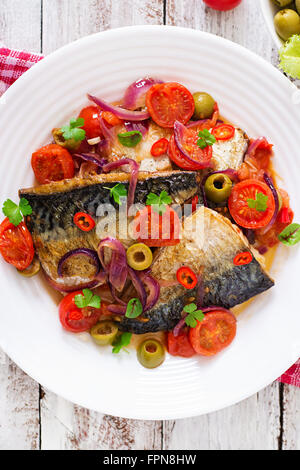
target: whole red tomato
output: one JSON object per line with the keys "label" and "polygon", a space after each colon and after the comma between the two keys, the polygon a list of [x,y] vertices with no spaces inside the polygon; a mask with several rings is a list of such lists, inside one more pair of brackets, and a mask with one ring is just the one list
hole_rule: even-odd
{"label": "whole red tomato", "polygon": [[236,7],[240,4],[242,0],[203,0],[208,6],[212,8],[217,10],[224,11],[230,10]]}

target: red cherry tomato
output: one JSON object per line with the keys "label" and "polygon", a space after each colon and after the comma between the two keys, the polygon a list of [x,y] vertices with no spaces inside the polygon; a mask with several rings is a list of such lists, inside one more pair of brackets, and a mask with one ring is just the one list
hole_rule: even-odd
{"label": "red cherry tomato", "polygon": [[152,145],[151,151],[151,155],[155,157],[161,156],[167,152],[169,143],[167,139],[166,138],[162,138],[160,139]]}
{"label": "red cherry tomato", "polygon": [[45,184],[54,181],[58,181],[71,178],[74,176],[74,163],[71,154],[64,148],[59,145],[54,144],[50,144],[41,148],[32,154],[31,164],[37,181],[41,184]]}
{"label": "red cherry tomato", "polygon": [[172,128],[176,120],[184,124],[188,123],[194,112],[194,100],[192,95],[182,84],[169,82],[170,83],[157,84],[153,85],[148,91],[146,97],[146,105],[153,121],[162,127],[167,128]]}
{"label": "red cherry tomato", "polygon": [[59,305],[59,315],[60,321],[65,330],[76,333],[87,331],[94,326],[97,322],[101,313],[101,308],[97,309],[89,307],[83,308],[78,308],[76,305],[74,300],[75,296],[80,294],[83,295],[83,291],[75,291],[65,296],[62,300]]}
{"label": "red cherry tomato", "polygon": [[221,124],[213,128],[211,132],[215,137],[217,140],[222,141],[228,140],[233,138],[235,133],[235,129],[233,126],[225,124]]}
{"label": "red cherry tomato", "polygon": [[233,9],[238,6],[241,2],[241,0],[203,0],[208,6],[214,9],[222,11],[225,11]]}
{"label": "red cherry tomato", "polygon": [[220,311],[216,310],[206,314],[202,322],[198,321],[196,328],[190,328],[189,337],[191,343],[194,349],[198,354],[206,356],[213,356],[228,346],[233,340],[236,334],[236,319],[233,314],[229,312]]}
{"label": "red cherry tomato", "polygon": [[95,138],[101,136],[100,124],[99,119],[99,108],[95,106],[89,106],[87,107],[82,109],[79,115],[79,117],[84,119],[84,124],[83,129],[85,130],[86,134],[86,138],[89,139]]}
{"label": "red cherry tomato", "polygon": [[172,332],[168,332],[167,339],[167,348],[170,355],[183,357],[187,358],[191,357],[195,355],[195,351],[192,346],[189,339],[188,333],[188,329],[185,328],[180,331],[179,335],[175,337]]}
{"label": "red cherry tomato", "polygon": [[193,170],[198,169],[198,167],[186,161],[185,157],[184,156],[180,151],[176,145],[174,135],[173,135],[170,140],[168,150],[168,155],[170,159],[171,160],[180,168],[187,170]]}
{"label": "red cherry tomato", "polygon": [[23,221],[18,226],[14,226],[9,220],[8,218],[5,218],[0,226],[0,252],[6,262],[16,267],[17,269],[22,270],[26,269],[32,262],[34,254],[34,249],[31,235]]}
{"label": "red cherry tomato", "polygon": [[73,219],[74,222],[77,227],[83,231],[88,232],[92,230],[95,226],[95,222],[93,218],[88,214],[83,212],[79,212],[77,213],[76,213]]}
{"label": "red cherry tomato", "polygon": [[[252,179],[245,180],[235,185],[230,195],[228,202],[230,213],[236,223],[245,228],[256,229],[264,227],[270,222],[275,210],[275,201],[271,190],[266,184],[260,181]],[[250,208],[249,206],[248,199],[256,200],[257,193],[261,193],[267,197],[267,205],[266,210],[262,211],[255,208]]]}
{"label": "red cherry tomato", "polygon": [[191,156],[195,162],[194,163],[187,160],[185,156],[178,148],[176,144],[174,136],[171,137],[169,145],[168,154],[170,159],[178,166],[183,169],[190,170],[197,170],[205,168],[209,166],[212,156],[212,147],[208,145],[205,149],[200,149],[197,145],[197,141],[199,138],[196,132],[188,129],[186,129],[186,133],[184,137],[184,146],[188,149]]}
{"label": "red cherry tomato", "polygon": [[251,253],[249,252],[242,252],[235,256],[233,263],[237,266],[246,265],[250,263],[253,259],[253,257]]}
{"label": "red cherry tomato", "polygon": [[163,214],[159,214],[152,209],[152,206],[146,206],[144,209],[136,214],[134,222],[134,237],[138,240],[151,247],[168,246],[172,246],[179,243],[180,226],[181,226],[179,218],[176,212],[168,206]]}
{"label": "red cherry tomato", "polygon": [[176,276],[179,283],[185,287],[187,289],[194,289],[198,282],[196,274],[188,267],[184,266],[177,270]]}

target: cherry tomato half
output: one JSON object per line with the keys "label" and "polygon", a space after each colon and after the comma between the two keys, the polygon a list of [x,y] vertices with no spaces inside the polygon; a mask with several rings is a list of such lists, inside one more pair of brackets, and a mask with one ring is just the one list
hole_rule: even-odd
{"label": "cherry tomato half", "polygon": [[59,305],[59,315],[60,321],[65,330],[76,333],[87,331],[98,322],[99,317],[101,314],[101,308],[99,309],[89,307],[83,308],[78,308],[76,305],[74,300],[75,296],[80,294],[83,295],[83,292],[80,290],[71,293],[65,296],[62,300]]}
{"label": "cherry tomato half", "polygon": [[206,356],[213,356],[228,346],[233,340],[236,334],[236,319],[233,314],[229,312],[220,311],[216,310],[206,314],[202,322],[198,321],[196,328],[190,328],[189,337],[191,343],[194,349],[198,354]]}
{"label": "cherry tomato half", "polygon": [[167,339],[167,349],[170,355],[183,357],[188,358],[193,356],[196,354],[190,342],[188,334],[188,330],[189,329],[185,328],[180,331],[179,335],[175,337],[172,332],[168,332]]}
{"label": "cherry tomato half", "polygon": [[21,222],[18,226],[14,226],[9,220],[8,218],[5,218],[0,226],[0,252],[6,262],[14,266],[20,270],[25,270],[32,262],[34,255],[34,249],[31,235],[24,222]]}
{"label": "cherry tomato half", "polygon": [[166,153],[168,149],[169,141],[165,138],[161,138],[152,145],[151,150],[151,155],[155,157],[161,156],[162,155]]}
{"label": "cherry tomato half", "polygon": [[176,120],[184,124],[188,122],[193,115],[195,106],[192,94],[182,85],[178,83],[169,82],[167,83],[153,85],[148,91],[146,97],[146,105],[153,121],[162,127],[167,128],[172,128]]}
{"label": "cherry tomato half", "polygon": [[168,154],[170,159],[178,166],[183,169],[190,170],[197,170],[207,168],[210,164],[212,156],[212,147],[208,145],[205,149],[200,149],[197,145],[197,141],[199,138],[196,132],[188,129],[184,137],[184,145],[188,150],[190,154],[194,161],[194,163],[188,160],[182,152],[178,148],[176,144],[174,136],[171,137],[168,150]]}
{"label": "cherry tomato half", "polygon": [[172,246],[178,244],[180,240],[179,239],[181,224],[178,215],[173,209],[168,206],[163,214],[159,214],[153,210],[152,206],[146,206],[144,209],[136,214],[134,222],[134,237],[148,246],[152,247],[165,246]]}
{"label": "cherry tomato half", "polygon": [[196,274],[188,267],[184,266],[177,270],[176,276],[179,283],[187,289],[194,289],[198,282]]}
{"label": "cherry tomato half", "polygon": [[64,148],[59,145],[54,144],[50,144],[41,148],[32,154],[31,164],[36,178],[40,184],[44,184],[65,179],[72,178],[74,175],[74,163],[71,154]]}
{"label": "cherry tomato half", "polygon": [[249,252],[243,252],[236,255],[233,261],[234,265],[238,266],[250,264],[253,259],[253,257],[251,253]]}
{"label": "cherry tomato half", "polygon": [[222,11],[225,11],[233,9],[238,6],[241,2],[243,0],[203,0],[208,6],[214,9]]}
{"label": "cherry tomato half", "polygon": [[85,130],[87,139],[92,139],[101,136],[100,124],[99,119],[99,108],[95,106],[89,106],[87,107],[82,109],[79,115],[79,117],[84,119],[84,124],[83,129]]}
{"label": "cherry tomato half", "polygon": [[213,128],[211,132],[215,137],[218,141],[225,141],[233,138],[235,133],[235,129],[233,126],[225,124],[221,124]]}
{"label": "cherry tomato half", "polygon": [[[236,184],[233,188],[228,201],[228,205],[231,215],[236,223],[244,228],[257,229],[265,226],[270,222],[275,210],[275,201],[271,189],[264,183],[260,181],[252,179],[248,179]],[[256,200],[256,196],[260,193],[267,197],[267,207],[264,211],[249,207],[248,199]]]}
{"label": "cherry tomato half", "polygon": [[95,222],[93,218],[88,214],[83,212],[79,212],[74,215],[74,216],[73,220],[76,226],[83,231],[88,232],[92,230],[95,226]]}

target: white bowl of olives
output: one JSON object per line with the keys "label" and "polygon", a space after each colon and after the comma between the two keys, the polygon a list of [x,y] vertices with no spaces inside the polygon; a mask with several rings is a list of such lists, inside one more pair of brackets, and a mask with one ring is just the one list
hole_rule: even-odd
{"label": "white bowl of olives", "polygon": [[300,0],[260,0],[263,13],[268,27],[278,47],[281,47],[293,34],[300,34]]}

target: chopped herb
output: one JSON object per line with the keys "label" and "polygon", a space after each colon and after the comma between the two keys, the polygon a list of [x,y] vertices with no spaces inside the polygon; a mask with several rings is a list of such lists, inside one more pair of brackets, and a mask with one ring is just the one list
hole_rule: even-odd
{"label": "chopped herb", "polygon": [[30,215],[32,213],[32,209],[27,199],[23,198],[21,198],[18,206],[16,203],[15,203],[10,199],[8,199],[4,202],[2,210],[5,216],[9,218],[9,220],[12,224],[16,226],[20,224],[24,216]]}
{"label": "chopped herb", "polygon": [[128,302],[125,316],[128,318],[136,318],[142,314],[143,312],[143,308],[141,303],[139,299],[137,298],[133,298]]}
{"label": "chopped herb", "polygon": [[160,214],[164,214],[166,210],[166,206],[172,203],[172,199],[164,189],[159,196],[153,193],[149,193],[147,197],[146,204],[147,205],[155,206],[153,208],[154,211],[159,213]]}
{"label": "chopped herb", "polygon": [[258,211],[262,212],[266,211],[267,207],[268,196],[260,192],[258,192],[257,194],[256,192],[256,196],[255,200],[249,198],[247,199],[248,207],[252,209],[256,209]]}
{"label": "chopped herb", "polygon": [[75,305],[79,308],[91,307],[100,309],[101,301],[100,296],[96,295],[94,295],[92,291],[89,289],[83,289],[83,295],[81,294],[76,295],[74,298]]}
{"label": "chopped herb", "polygon": [[84,119],[82,118],[72,118],[69,125],[63,126],[61,129],[62,134],[65,140],[68,140],[73,139],[76,141],[81,141],[85,138],[86,134],[85,130],[81,128],[84,124]]}
{"label": "chopped herb", "polygon": [[121,205],[122,203],[120,199],[122,197],[127,197],[127,190],[123,184],[119,183],[117,184],[111,188],[105,187],[104,188],[109,190],[110,192],[110,196],[112,196],[114,200],[117,204]]}
{"label": "chopped herb", "polygon": [[185,319],[185,322],[189,327],[194,328],[197,326],[197,320],[201,322],[204,318],[205,316],[202,310],[197,310],[197,307],[195,303],[191,303],[191,304],[186,305],[183,310],[188,314]]}
{"label": "chopped herb", "polygon": [[113,342],[113,346],[112,353],[117,354],[121,351],[121,349],[130,344],[132,333],[130,333],[126,332],[121,335]]}
{"label": "chopped herb", "polygon": [[119,133],[118,135],[118,139],[121,144],[126,147],[135,147],[142,139],[142,133],[139,131],[128,131],[130,132]]}
{"label": "chopped herb", "polygon": [[284,244],[288,246],[292,246],[296,244],[300,241],[300,224],[294,223],[293,223],[289,225],[278,235],[278,239]]}
{"label": "chopped herb", "polygon": [[216,140],[215,136],[210,133],[207,129],[203,129],[205,130],[199,132],[198,134],[199,138],[197,142],[198,147],[199,147],[202,149],[206,148],[208,146],[212,146],[216,141]]}

